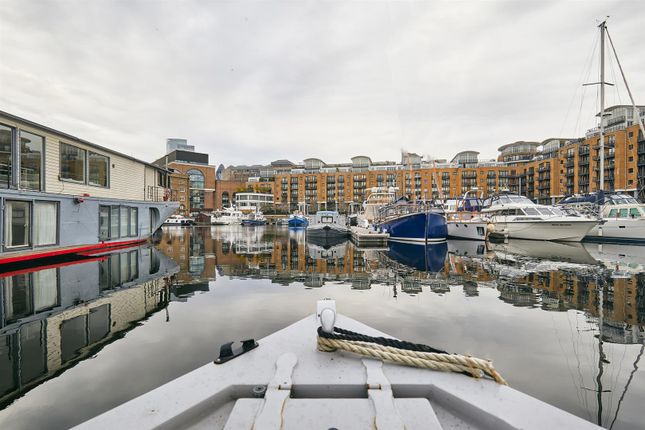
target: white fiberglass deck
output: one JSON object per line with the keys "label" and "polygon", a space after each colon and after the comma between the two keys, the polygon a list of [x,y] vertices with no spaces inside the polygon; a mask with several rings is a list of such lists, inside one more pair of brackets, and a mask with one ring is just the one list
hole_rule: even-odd
{"label": "white fiberglass deck", "polygon": [[[473,428],[506,429],[518,428],[531,429],[575,429],[598,428],[593,424],[517,391],[489,380],[478,380],[459,374],[437,372],[391,364],[340,352],[326,353],[316,349],[317,318],[312,315],[259,341],[257,348],[221,365],[209,364],[82,424],[78,428],[105,429],[123,428],[296,429],[355,429],[368,428],[391,429],[468,429]],[[337,315],[336,326],[374,336],[385,335],[352,319]],[[253,387],[268,386],[264,398],[254,398]]]}

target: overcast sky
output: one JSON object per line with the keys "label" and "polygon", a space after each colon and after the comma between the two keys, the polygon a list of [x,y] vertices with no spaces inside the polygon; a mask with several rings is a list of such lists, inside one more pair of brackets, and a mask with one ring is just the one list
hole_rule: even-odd
{"label": "overcast sky", "polygon": [[[212,164],[252,164],[287,158],[294,162],[315,156],[329,163],[346,162],[354,155],[369,155],[374,160],[400,160],[401,148],[436,158],[451,158],[458,151],[469,149],[481,151],[480,158],[494,158],[499,146],[514,141],[579,136],[595,124],[596,88],[581,88],[584,79],[597,80],[597,65],[589,66],[599,20],[610,14],[608,25],[637,103],[645,104],[645,56],[643,52],[645,9],[642,1],[518,2],[337,2],[85,1],[48,1],[0,0],[0,109],[149,161],[164,155],[166,137],[182,137],[210,156]],[[608,104],[630,103],[622,86],[608,91]],[[616,66],[608,67],[608,80],[613,81]]]}

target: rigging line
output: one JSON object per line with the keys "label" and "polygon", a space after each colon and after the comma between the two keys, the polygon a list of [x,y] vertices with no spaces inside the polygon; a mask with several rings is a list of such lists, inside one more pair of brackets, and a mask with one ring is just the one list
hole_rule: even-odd
{"label": "rigging line", "polygon": [[618,403],[615,415],[608,430],[612,429],[616,420],[621,406],[628,389],[629,385],[630,385],[635,373],[638,369],[638,363],[645,349],[645,344],[641,344],[641,348],[636,360],[633,365],[633,370],[631,371],[630,376],[620,397]]}
{"label": "rigging line", "polygon": [[[559,345],[562,353],[565,357],[565,362],[574,387],[578,389],[575,390],[579,402],[582,406],[582,401],[580,397],[580,390],[578,386],[576,386],[576,382],[572,371],[569,362],[569,355],[564,350],[562,343],[555,325],[555,319],[553,314],[551,315],[553,330]],[[571,325],[569,319],[568,312],[566,314],[568,324],[571,330]]]}
{"label": "rigging line", "polygon": [[[628,84],[627,83],[626,77],[619,59],[614,45],[609,32],[605,29],[613,53],[616,59],[620,72],[631,102],[633,107],[637,106],[635,105],[634,99]],[[645,124],[637,111],[633,113],[637,115],[637,119],[639,123],[640,128],[645,136]]]}
{"label": "rigging line", "polygon": [[[626,355],[627,349],[627,345],[623,343],[623,354],[617,368],[617,370],[615,373],[615,378],[612,384],[612,389],[609,398],[610,411],[613,404],[613,397],[614,393],[616,390],[615,389],[618,385],[618,379],[620,375],[623,363]],[[612,349],[612,356],[613,358],[613,347]],[[612,364],[614,362],[612,358]],[[608,418],[606,419],[609,419],[609,415]]]}
{"label": "rigging line", "polygon": [[[587,73],[591,66],[597,44],[598,33],[596,31],[594,40],[589,54],[587,58],[583,64],[580,75],[578,79],[577,83],[580,84],[585,82],[585,73]],[[563,135],[565,126],[568,121],[571,108],[572,107],[578,93],[581,89],[581,87],[577,85],[575,89],[568,107],[565,116],[564,120],[560,129],[560,134]],[[584,91],[585,87],[582,85],[582,96],[584,96]],[[578,119],[581,117],[579,115]]]}
{"label": "rigging line", "polygon": [[[586,71],[586,75],[584,75],[582,82],[586,82],[590,80],[589,78],[591,74],[593,61],[594,60],[597,47],[598,34],[596,32],[596,36],[594,40],[593,48],[586,67],[582,70]],[[582,112],[584,104],[586,87],[583,85],[581,93],[580,104],[578,114],[575,125],[574,131],[574,135],[579,135],[580,126],[580,122],[582,117]]]}
{"label": "rigging line", "polygon": [[[578,390],[576,390],[576,393],[581,405],[583,405],[586,409],[586,401],[583,400],[583,397],[581,392],[581,388],[583,384],[583,379],[582,375],[580,371],[580,362],[573,334],[574,329],[571,323],[569,316],[569,312],[567,312],[567,320],[569,327],[571,335],[571,344],[577,364],[576,368],[578,375]],[[574,311],[574,317],[576,314]],[[587,415],[589,412],[587,409]],[[568,365],[568,358],[567,363]],[[573,374],[572,377],[573,380]]]}
{"label": "rigging line", "polygon": [[[583,387],[584,383],[584,376],[582,372],[582,366],[579,353],[581,349],[580,346],[580,328],[578,316],[580,315],[579,311],[575,311],[574,314],[576,321],[576,330],[578,334],[575,341],[572,341],[572,345],[574,345],[574,349],[578,365],[577,368],[580,379],[580,387]],[[583,398],[584,406],[590,421],[594,420],[593,419],[588,403],[587,394],[586,392],[581,392],[582,398]]]}

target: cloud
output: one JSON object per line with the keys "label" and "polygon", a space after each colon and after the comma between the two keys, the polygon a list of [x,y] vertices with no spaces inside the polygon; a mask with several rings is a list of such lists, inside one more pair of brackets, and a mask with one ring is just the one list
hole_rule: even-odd
{"label": "cloud", "polygon": [[[0,42],[4,59],[0,66],[0,108],[149,161],[163,155],[167,136],[185,137],[201,151],[209,153],[213,164],[263,163],[284,157],[296,161],[313,155],[329,162],[346,162],[354,154],[368,154],[375,160],[398,159],[399,148],[449,159],[459,150],[477,149],[483,158],[493,158],[499,145],[518,140],[542,140],[549,137],[579,135],[594,125],[595,98],[592,90],[580,111],[581,80],[596,33],[597,20],[611,14],[609,25],[637,101],[645,104],[645,58],[639,55],[638,39],[645,12],[636,2],[347,2],[155,2],[5,1],[0,4]],[[623,97],[608,96],[611,103],[628,101],[623,90]]]}

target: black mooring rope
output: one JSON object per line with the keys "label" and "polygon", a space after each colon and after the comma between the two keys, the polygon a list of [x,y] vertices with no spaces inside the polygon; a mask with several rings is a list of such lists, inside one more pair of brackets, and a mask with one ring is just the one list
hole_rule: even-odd
{"label": "black mooring rope", "polygon": [[442,354],[449,354],[448,352],[431,347],[427,345],[414,343],[405,341],[400,341],[395,339],[382,337],[373,337],[343,329],[338,327],[334,327],[334,333],[328,333],[323,331],[321,326],[317,328],[318,336],[325,338],[339,340],[370,342],[379,344],[385,346],[421,352],[437,353]]}

